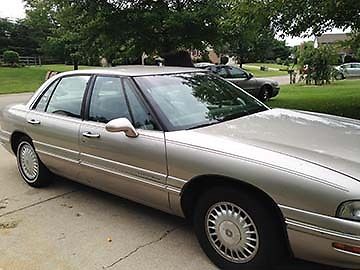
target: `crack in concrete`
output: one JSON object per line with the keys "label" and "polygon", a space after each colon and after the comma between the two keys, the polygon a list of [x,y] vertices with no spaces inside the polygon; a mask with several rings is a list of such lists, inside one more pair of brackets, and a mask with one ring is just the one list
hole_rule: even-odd
{"label": "crack in concrete", "polygon": [[71,190],[73,191],[66,192],[49,198],[44,200],[33,203],[17,209],[10,211],[0,215],[0,218],[4,217],[26,209],[36,206],[49,201],[65,196],[72,193],[78,192],[80,190]]}
{"label": "crack in concrete", "polygon": [[106,269],[114,267],[114,266],[130,257],[136,253],[140,250],[153,244],[157,243],[161,241],[174,231],[178,229],[178,227],[175,227],[164,232],[159,238],[149,242],[141,245],[137,247],[124,256],[120,258],[114,262],[109,265],[105,266],[103,266],[103,269]]}

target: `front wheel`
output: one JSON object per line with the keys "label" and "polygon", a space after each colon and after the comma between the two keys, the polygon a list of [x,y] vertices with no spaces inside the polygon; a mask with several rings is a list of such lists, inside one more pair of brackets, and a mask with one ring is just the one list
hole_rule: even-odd
{"label": "front wheel", "polygon": [[337,80],[341,80],[345,79],[345,75],[344,77],[343,73],[338,72],[335,76],[336,81]]}
{"label": "front wheel", "polygon": [[272,215],[269,207],[262,205],[260,200],[246,192],[239,190],[227,188],[217,188],[209,191],[202,195],[196,206],[194,217],[195,231],[201,247],[214,264],[223,269],[251,270],[262,269],[271,269],[278,261],[283,253],[283,238],[278,225],[275,219]]}
{"label": "front wheel", "polygon": [[259,99],[264,102],[268,101],[271,98],[272,90],[269,86],[264,86],[260,91],[259,95]]}
{"label": "front wheel", "polygon": [[51,174],[39,158],[34,148],[30,139],[24,136],[20,141],[17,147],[17,162],[19,171],[22,177],[26,183],[33,187],[42,187],[48,185],[50,181]]}

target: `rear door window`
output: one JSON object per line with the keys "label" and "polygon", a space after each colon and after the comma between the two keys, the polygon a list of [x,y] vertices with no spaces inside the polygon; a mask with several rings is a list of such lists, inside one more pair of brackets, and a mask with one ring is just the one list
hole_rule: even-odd
{"label": "rear door window", "polygon": [[84,95],[90,76],[80,75],[82,76],[77,76],[65,77],[61,79],[54,92],[47,107],[46,112],[51,113],[63,115],[77,118],[81,118],[81,111],[82,103]]}

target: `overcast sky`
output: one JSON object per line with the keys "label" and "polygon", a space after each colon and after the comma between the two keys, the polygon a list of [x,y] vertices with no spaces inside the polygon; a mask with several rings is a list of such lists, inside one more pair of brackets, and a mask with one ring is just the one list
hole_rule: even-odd
{"label": "overcast sky", "polygon": [[[22,0],[0,0],[0,18],[4,18],[5,17],[13,19],[22,18],[26,17],[25,16],[24,4]],[[286,37],[285,39],[287,43],[287,45],[292,46],[298,45],[304,41],[307,40],[314,40],[314,38],[296,38]],[[344,32],[339,29],[335,29],[331,32],[340,33],[341,33]]]}
{"label": "overcast sky", "polygon": [[24,3],[21,1],[23,0],[0,0],[0,17],[3,18],[5,17],[13,19],[22,18],[26,17],[25,16]]}

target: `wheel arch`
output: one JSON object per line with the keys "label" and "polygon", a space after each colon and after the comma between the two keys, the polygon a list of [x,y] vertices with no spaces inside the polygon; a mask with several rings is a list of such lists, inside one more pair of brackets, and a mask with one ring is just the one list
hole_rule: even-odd
{"label": "wheel arch", "polygon": [[192,220],[191,218],[193,214],[194,206],[196,202],[204,192],[208,190],[217,186],[226,186],[246,190],[251,193],[258,198],[267,205],[276,219],[279,224],[284,240],[286,251],[288,255],[292,256],[292,251],[290,245],[286,227],[285,218],[277,204],[271,196],[264,191],[242,180],[236,179],[229,177],[221,175],[215,175],[212,174],[208,175],[203,175],[197,176],[193,178],[185,184],[181,192],[181,207],[185,217],[188,220]]}
{"label": "wheel arch", "polygon": [[21,138],[26,137],[30,139],[31,141],[31,137],[29,135],[22,131],[17,130],[12,133],[10,138],[11,148],[14,154],[17,155],[17,148]]}

